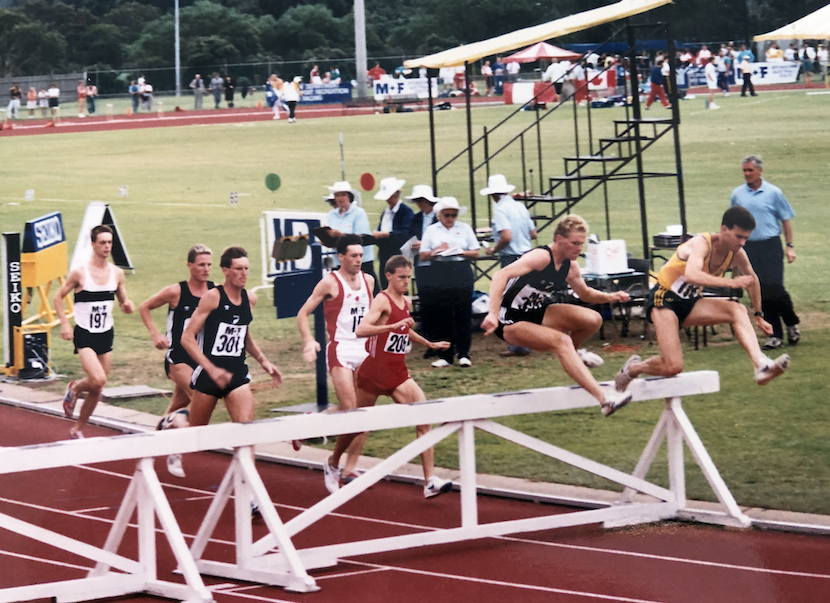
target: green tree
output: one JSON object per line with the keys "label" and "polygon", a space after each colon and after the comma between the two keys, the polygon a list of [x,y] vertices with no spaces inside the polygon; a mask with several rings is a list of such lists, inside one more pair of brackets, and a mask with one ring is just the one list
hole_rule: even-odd
{"label": "green tree", "polygon": [[31,20],[18,11],[0,10],[0,76],[36,75],[62,69],[65,65],[67,43],[61,34],[50,29],[46,25]]}
{"label": "green tree", "polygon": [[110,11],[103,16],[103,21],[117,27],[121,33],[122,39],[122,44],[129,44],[138,39],[144,27],[149,23],[159,18],[162,15],[158,8],[137,2],[127,2]]}
{"label": "green tree", "polygon": [[332,46],[337,47],[343,39],[353,38],[353,26],[351,32],[343,31],[344,23],[339,19],[335,18],[331,10],[322,4],[300,5],[289,9],[277,20],[272,34],[267,37],[271,46],[264,48],[267,52],[280,55],[293,57],[302,56],[305,52],[319,47]]}

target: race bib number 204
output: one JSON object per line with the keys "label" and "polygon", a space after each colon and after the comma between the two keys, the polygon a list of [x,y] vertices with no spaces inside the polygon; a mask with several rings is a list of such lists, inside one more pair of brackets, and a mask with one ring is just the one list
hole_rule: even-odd
{"label": "race bib number 204", "polygon": [[220,323],[218,327],[212,350],[210,354],[214,356],[237,357],[241,356],[244,350],[247,330],[247,325],[235,325],[227,323]]}

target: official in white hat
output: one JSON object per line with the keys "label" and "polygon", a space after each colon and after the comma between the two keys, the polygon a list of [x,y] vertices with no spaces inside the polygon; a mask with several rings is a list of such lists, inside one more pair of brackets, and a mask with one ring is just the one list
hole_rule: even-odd
{"label": "official in white hat", "polygon": [[395,255],[400,254],[401,246],[409,239],[409,232],[414,216],[413,210],[401,201],[401,192],[406,180],[391,177],[381,179],[379,190],[373,197],[377,200],[385,201],[387,206],[383,212],[377,230],[373,233],[378,247],[380,282],[380,289],[385,289],[388,284],[385,273],[385,265],[387,260]]}
{"label": "official in white hat", "polygon": [[[502,268],[516,261],[525,253],[532,249],[532,240],[537,239],[537,232],[532,219],[525,205],[515,200],[510,194],[516,187],[509,184],[503,174],[494,174],[489,177],[488,186],[480,191],[482,195],[490,196],[495,204],[492,227],[494,245],[487,247],[484,252],[489,255],[498,254]],[[526,356],[530,352],[529,348],[509,344],[507,350],[500,353],[502,357],[519,356]]]}
{"label": "official in white hat", "polygon": [[440,359],[431,364],[436,368],[450,367],[457,355],[461,367],[471,367],[470,351],[472,330],[471,321],[471,308],[474,285],[474,279],[470,259],[479,256],[480,245],[472,228],[465,223],[457,221],[461,210],[455,197],[442,197],[434,208],[439,221],[426,229],[420,248],[420,261],[430,261],[430,281],[428,289],[419,288],[420,299],[428,299],[427,303],[441,310],[437,313],[434,336],[451,342],[450,348],[439,352]]}
{"label": "official in white hat", "polygon": [[[345,234],[367,235],[371,233],[368,216],[360,205],[361,198],[359,191],[353,188],[348,181],[339,181],[327,187],[334,202],[334,208],[327,213],[327,225],[331,230],[331,235],[338,238]],[[372,245],[364,245],[362,271],[375,277],[374,268],[374,249]],[[334,259],[336,265],[340,265],[335,254]],[[329,196],[324,196],[323,200],[329,200]]]}

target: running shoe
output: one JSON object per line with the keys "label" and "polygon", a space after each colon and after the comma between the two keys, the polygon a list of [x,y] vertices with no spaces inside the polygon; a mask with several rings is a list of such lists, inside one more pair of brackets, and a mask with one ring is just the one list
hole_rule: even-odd
{"label": "running shoe", "polygon": [[579,357],[585,365],[590,368],[594,368],[602,366],[604,363],[603,359],[598,355],[583,348],[581,348],[576,350]]}
{"label": "running shoe", "polygon": [[709,104],[709,110],[717,110],[721,108],[721,107],[713,102]]}
{"label": "running shoe", "polygon": [[621,369],[615,376],[615,389],[621,392],[626,390],[628,386],[634,378],[628,372],[629,367],[634,363],[640,362],[641,360],[640,356],[636,355],[632,355],[626,362]]}
{"label": "running shoe", "polygon": [[605,401],[601,406],[601,413],[606,417],[613,415],[616,411],[627,405],[632,400],[632,394],[629,392],[620,392],[615,389],[612,389],[605,392]]}
{"label": "running shoe", "polygon": [[472,363],[469,357],[460,357],[458,361],[459,362],[459,366],[464,367],[470,367]]}
{"label": "running shoe", "polygon": [[303,443],[303,441],[298,439],[295,439],[291,441],[292,445],[292,446],[295,451],[299,451],[302,447]]}
{"label": "running shoe", "polygon": [[796,345],[800,340],[800,332],[799,327],[796,323],[796,325],[787,326],[787,337],[789,345]]}
{"label": "running shoe", "polygon": [[73,416],[78,397],[77,393],[74,392],[73,387],[76,381],[72,380],[68,385],[63,402],[63,409],[66,417],[71,419]]}
{"label": "running shoe", "polygon": [[73,440],[80,440],[85,439],[85,438],[82,432],[78,431],[70,430],[70,439]]}
{"label": "running shoe", "polygon": [[360,473],[354,471],[344,476],[343,477],[343,485],[347,485],[359,477],[360,477]]}
{"label": "running shoe", "polygon": [[771,350],[776,349],[782,347],[783,343],[782,339],[775,337],[770,337],[766,342],[763,347],[764,350]]}
{"label": "running shoe", "polygon": [[758,385],[764,385],[785,372],[789,366],[790,362],[790,356],[785,354],[780,356],[773,361],[767,357],[765,364],[758,368],[754,372],[754,379]]}
{"label": "running shoe", "polygon": [[183,469],[182,458],[182,454],[172,454],[167,457],[166,462],[168,472],[173,476],[179,478],[185,478],[185,473]]}
{"label": "running shoe", "polygon": [[424,487],[424,497],[428,499],[436,497],[451,490],[453,486],[452,482],[448,480],[444,480],[433,475]]}
{"label": "running shoe", "polygon": [[450,362],[442,358],[440,359],[435,361],[430,364],[434,368],[445,368],[451,366]]}
{"label": "running shoe", "polygon": [[252,500],[250,503],[251,515],[252,519],[256,518],[261,517],[261,512],[259,507],[257,503]]}
{"label": "running shoe", "polygon": [[330,465],[330,458],[324,462],[324,478],[325,486],[329,493],[333,493],[339,490],[341,479],[341,469],[338,467],[336,468]]}

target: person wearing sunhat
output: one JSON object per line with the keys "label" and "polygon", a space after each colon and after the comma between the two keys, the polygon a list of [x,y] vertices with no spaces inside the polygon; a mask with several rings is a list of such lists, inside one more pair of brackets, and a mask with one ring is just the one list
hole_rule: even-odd
{"label": "person wearing sunhat", "polygon": [[[334,208],[327,213],[327,225],[331,230],[331,235],[336,238],[349,234],[363,235],[371,233],[368,217],[365,211],[360,206],[361,197],[359,191],[353,188],[348,181],[339,181],[328,187],[331,195],[322,198],[333,204]],[[374,268],[374,250],[372,245],[363,245],[363,256],[362,271],[376,279]]]}
{"label": "person wearing sunhat", "polygon": [[406,180],[389,177],[381,180],[379,190],[374,196],[375,200],[385,201],[387,206],[382,213],[378,228],[373,234],[378,248],[380,280],[380,289],[385,289],[388,285],[384,268],[387,260],[393,256],[400,254],[401,246],[409,239],[408,235],[414,214],[413,210],[401,201],[401,192]]}
{"label": "person wearing sunhat", "polygon": [[[505,176],[501,174],[494,174],[489,177],[488,186],[480,191],[481,195],[491,197],[495,205],[493,216],[493,229],[494,245],[484,250],[487,255],[498,254],[502,268],[518,260],[521,255],[531,250],[532,246],[531,241],[537,238],[535,226],[527,209],[523,204],[515,200],[510,194],[515,190],[515,186],[508,184]],[[499,353],[503,357],[518,356],[527,356],[531,350],[525,347],[508,344],[508,350]]]}
{"label": "person wearing sunhat", "polygon": [[420,246],[420,261],[430,261],[430,281],[428,289],[419,288],[421,296],[429,299],[432,305],[440,310],[435,317],[436,336],[440,339],[450,341],[452,346],[439,352],[440,358],[431,365],[436,368],[449,367],[457,354],[460,367],[471,367],[470,353],[472,330],[472,299],[474,288],[474,276],[469,259],[479,255],[480,245],[472,227],[456,220],[461,212],[457,199],[453,197],[442,197],[434,208],[440,222],[431,225],[426,230]]}
{"label": "person wearing sunhat", "polygon": [[[417,254],[420,250],[421,241],[427,228],[438,221],[434,209],[439,199],[433,195],[432,186],[420,184],[414,186],[411,195],[405,197],[406,201],[415,204],[420,211],[414,215],[408,234],[408,240],[414,237],[418,240],[412,244],[412,250]],[[434,316],[436,311],[440,311],[429,304],[429,299],[425,299],[422,294],[423,288],[429,289],[430,262],[415,258],[415,285],[419,294],[419,311],[421,323],[421,332],[427,339],[432,340],[434,330]],[[423,357],[428,358],[436,356],[437,352],[429,348]]]}

